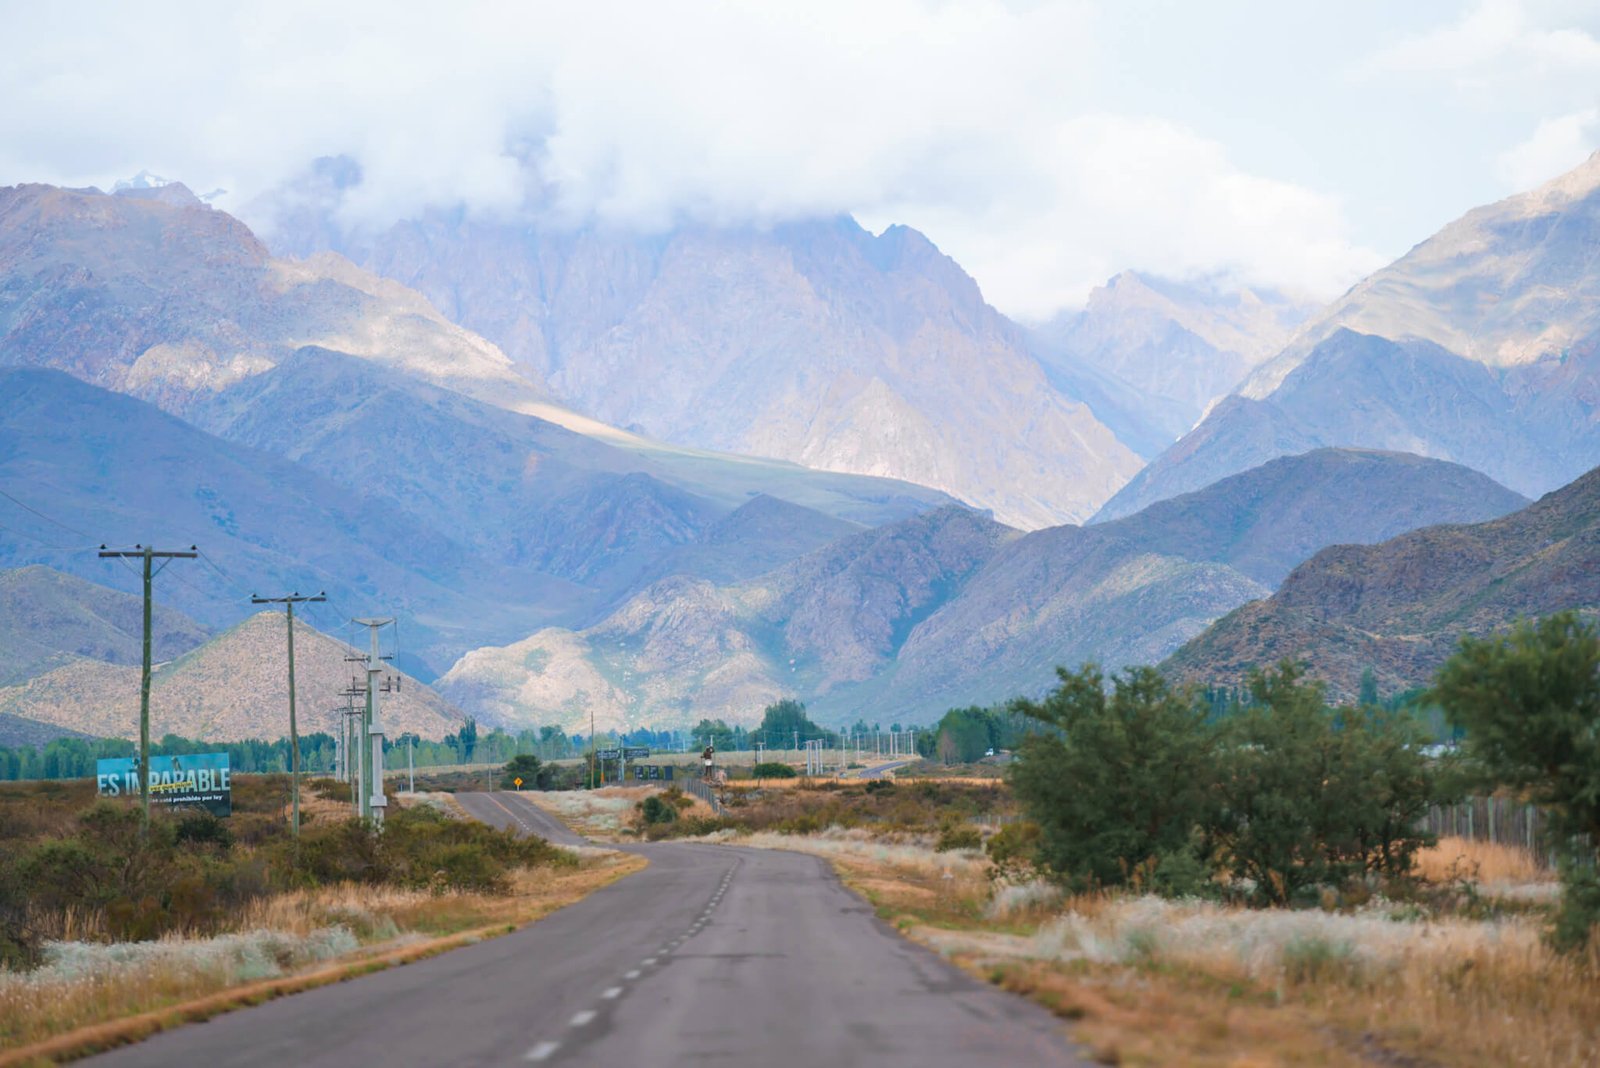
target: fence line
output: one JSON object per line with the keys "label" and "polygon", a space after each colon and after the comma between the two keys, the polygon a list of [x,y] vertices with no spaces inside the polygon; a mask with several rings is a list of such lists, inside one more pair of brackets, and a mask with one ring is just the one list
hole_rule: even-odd
{"label": "fence line", "polygon": [[1533,804],[1492,797],[1474,797],[1455,804],[1431,807],[1421,826],[1439,837],[1452,836],[1517,847],[1528,851],[1539,865],[1554,869],[1558,859],[1547,834],[1548,816]]}

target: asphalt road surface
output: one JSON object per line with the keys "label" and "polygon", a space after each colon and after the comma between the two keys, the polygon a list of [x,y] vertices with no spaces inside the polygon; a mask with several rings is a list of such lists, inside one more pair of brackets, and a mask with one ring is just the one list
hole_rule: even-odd
{"label": "asphalt road surface", "polygon": [[903,760],[885,763],[864,769],[860,773],[860,778],[866,779],[883,778],[889,773],[913,763],[911,759]]}
{"label": "asphalt road surface", "polygon": [[[1059,1022],[1038,1006],[980,983],[890,930],[863,901],[842,887],[824,860],[802,854],[693,843],[661,843],[635,846],[650,866],[518,932],[419,962],[216,1017],[96,1058],[103,1065],[377,1066],[542,1064],[595,1066],[787,1065],[1038,1068],[1079,1064]],[[457,795],[470,814],[494,824],[569,842],[582,841],[522,796],[500,793]]]}

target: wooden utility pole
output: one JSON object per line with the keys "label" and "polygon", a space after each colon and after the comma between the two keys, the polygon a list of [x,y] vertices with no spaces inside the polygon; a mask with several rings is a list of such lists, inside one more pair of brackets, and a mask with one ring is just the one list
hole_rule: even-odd
{"label": "wooden utility pole", "polygon": [[325,592],[312,596],[303,596],[296,593],[278,597],[263,597],[252,595],[251,604],[285,604],[287,612],[287,635],[289,710],[289,722],[291,749],[292,823],[292,834],[298,840],[300,829],[300,787],[301,765],[296,716],[296,692],[294,662],[294,607],[296,603],[326,602]]}
{"label": "wooden utility pole", "polygon": [[197,547],[192,545],[188,551],[161,551],[137,544],[133,550],[109,550],[102,544],[98,555],[102,558],[140,558],[143,562],[143,645],[140,717],[140,773],[143,832],[148,833],[150,812],[149,773],[149,706],[152,665],[152,580],[167,564],[152,572],[153,559],[192,559],[198,556]]}

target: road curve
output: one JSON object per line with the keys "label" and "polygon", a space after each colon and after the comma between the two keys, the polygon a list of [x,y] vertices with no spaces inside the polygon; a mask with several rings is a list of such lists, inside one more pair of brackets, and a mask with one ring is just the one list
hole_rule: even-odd
{"label": "road curve", "polygon": [[[1080,1065],[1057,1020],[1037,1006],[979,983],[890,929],[815,856],[695,843],[659,843],[630,847],[650,860],[650,867],[512,934],[364,978],[306,992],[168,1032],[93,1060],[111,1066],[207,1063],[250,1066],[381,1065],[788,1065],[1037,1068]],[[467,811],[489,823],[581,841],[521,795],[499,793],[458,796]]]}
{"label": "road curve", "polygon": [[884,778],[891,772],[914,763],[913,759],[909,759],[880,764],[861,770],[859,778],[866,779]]}

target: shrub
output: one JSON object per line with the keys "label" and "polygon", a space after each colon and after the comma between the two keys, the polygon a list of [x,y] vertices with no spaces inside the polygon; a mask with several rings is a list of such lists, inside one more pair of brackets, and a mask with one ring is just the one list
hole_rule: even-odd
{"label": "shrub", "polygon": [[777,762],[762,762],[753,766],[752,773],[756,779],[769,778],[795,778],[798,774],[797,770],[788,764]]}
{"label": "shrub", "polygon": [[1410,870],[1416,850],[1433,839],[1416,824],[1440,793],[1436,773],[1421,752],[1422,734],[1408,717],[1372,709],[1328,709],[1320,684],[1305,682],[1299,669],[1286,661],[1274,672],[1254,672],[1250,681],[1251,703],[1223,728],[1227,743],[1219,780],[1225,809],[1219,824],[1220,838],[1234,876],[1251,879],[1258,901],[1285,905],[1322,885],[1339,885],[1369,872],[1399,877]]}
{"label": "shrub", "polygon": [[1040,828],[1037,858],[1075,889],[1125,884],[1140,866],[1188,846],[1195,829],[1215,823],[1216,738],[1200,705],[1188,693],[1173,691],[1159,673],[1144,667],[1113,677],[1109,695],[1101,672],[1089,664],[1076,673],[1058,668],[1059,686],[1041,702],[1017,701],[1015,709],[1057,730],[1030,736],[1021,743],[1011,775],[1016,792],[1030,820]]}
{"label": "shrub", "polygon": [[985,849],[993,865],[989,873],[994,880],[1020,884],[1033,880],[1040,865],[1038,849],[1041,836],[1039,825],[1030,821],[1017,821],[1004,826],[988,840]]}
{"label": "shrub", "polygon": [[675,823],[679,815],[678,808],[668,800],[664,800],[660,795],[652,794],[644,799],[638,806],[643,822],[647,825]]}
{"label": "shrub", "polygon": [[967,849],[979,849],[982,845],[982,838],[977,828],[967,824],[952,821],[942,828],[935,846],[936,853]]}

